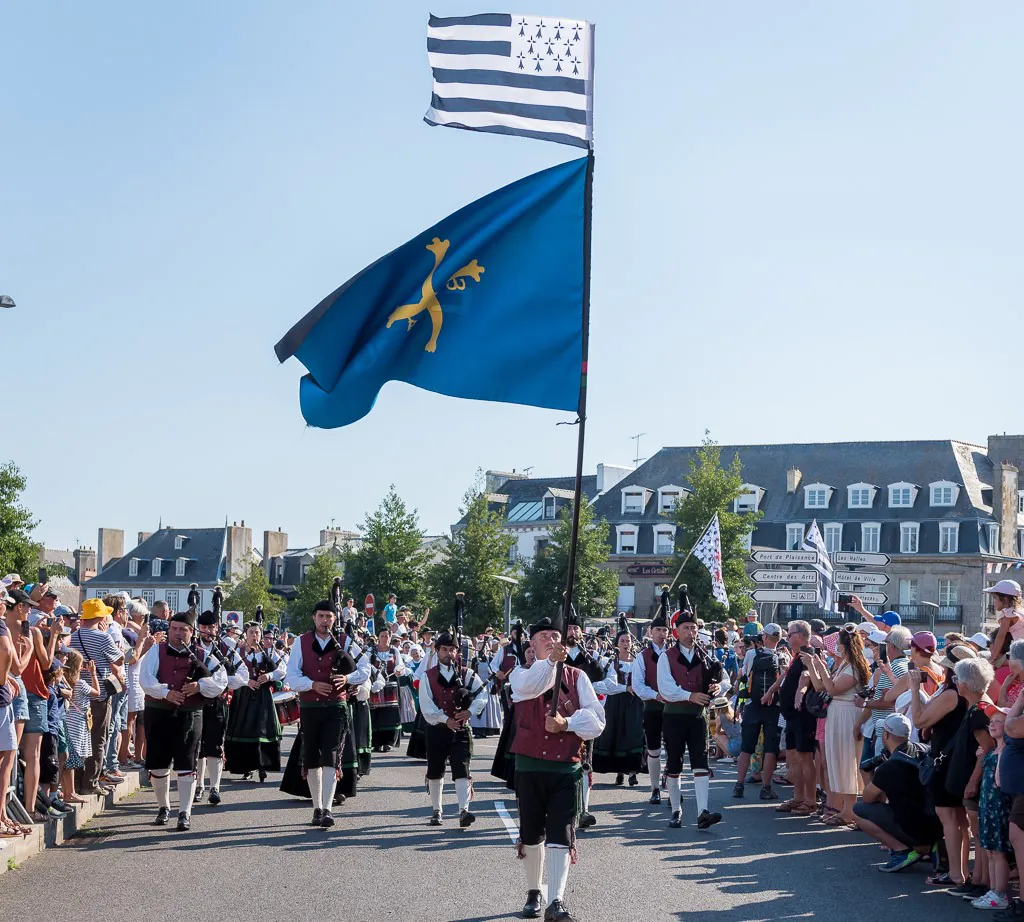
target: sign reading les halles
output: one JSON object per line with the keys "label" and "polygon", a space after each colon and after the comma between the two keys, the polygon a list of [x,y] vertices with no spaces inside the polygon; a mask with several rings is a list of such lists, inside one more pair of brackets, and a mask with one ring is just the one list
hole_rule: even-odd
{"label": "sign reading les halles", "polygon": [[667,565],[659,564],[633,564],[627,566],[626,573],[631,576],[665,576],[670,574],[670,570]]}

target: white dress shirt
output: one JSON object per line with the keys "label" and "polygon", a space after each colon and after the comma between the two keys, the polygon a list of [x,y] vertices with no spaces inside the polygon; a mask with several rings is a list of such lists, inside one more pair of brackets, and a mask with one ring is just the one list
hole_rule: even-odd
{"label": "white dress shirt", "polygon": [[[580,708],[568,717],[568,730],[584,740],[595,739],[603,732],[606,720],[603,706],[596,696],[593,686],[584,672],[578,671],[577,690]],[[509,682],[512,689],[513,703],[534,699],[542,695],[554,686],[555,664],[546,659],[536,661],[528,668],[516,668],[509,676]]]}
{"label": "white dress shirt", "polygon": [[[642,650],[635,657],[632,675],[632,685],[637,695],[643,700],[656,700],[658,696],[658,691],[647,684],[646,667]],[[651,647],[659,656],[658,665],[665,659],[666,648],[658,646],[652,643]]]}
{"label": "white dress shirt", "polygon": [[[312,690],[313,681],[302,673],[302,649],[301,640],[296,639],[286,666],[285,682],[290,689],[299,693]],[[344,677],[347,685],[356,686],[361,685],[369,679],[369,665],[363,661],[367,658],[364,656],[357,662],[355,670]],[[313,644],[323,652],[333,637],[322,638],[314,633]]]}
{"label": "white dress shirt", "polygon": [[[425,721],[433,726],[445,723],[448,719],[448,715],[435,703],[429,681],[425,675],[419,686],[419,697],[420,709]],[[485,694],[477,694],[469,706],[469,711],[472,717],[479,717],[488,701]],[[482,683],[477,673],[469,672],[469,691],[473,693],[478,692],[482,687]],[[442,664],[439,668],[440,673],[446,682],[450,681],[455,673],[454,667],[450,665],[446,666]]]}
{"label": "white dress shirt", "polygon": [[[158,674],[160,655],[160,645],[155,645],[146,653],[141,662],[139,672],[139,682],[145,694],[149,697],[164,700],[170,690],[168,685],[158,680]],[[200,694],[204,697],[215,698],[222,694],[227,688],[227,676],[223,666],[219,668],[211,677],[200,678],[198,682]]]}
{"label": "white dress shirt", "polygon": [[[663,655],[658,662],[658,682],[661,695],[668,702],[687,702],[692,694],[678,685],[673,677],[668,655]],[[727,675],[723,670],[721,679],[718,680],[719,690],[718,694],[725,695],[730,687],[730,683]],[[686,648],[680,644],[677,649],[686,658],[687,662],[692,663],[696,652],[696,648]],[[669,651],[669,655],[674,654],[675,650]]]}

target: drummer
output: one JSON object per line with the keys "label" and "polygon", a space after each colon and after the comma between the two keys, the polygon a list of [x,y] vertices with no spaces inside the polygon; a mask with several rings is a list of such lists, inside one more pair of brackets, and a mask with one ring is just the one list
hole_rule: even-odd
{"label": "drummer", "polygon": [[402,655],[391,643],[392,636],[388,627],[384,626],[379,633],[375,647],[370,651],[371,665],[386,684],[379,691],[371,692],[370,700],[373,750],[379,752],[389,752],[400,743],[402,729],[398,679],[405,674],[406,668]]}

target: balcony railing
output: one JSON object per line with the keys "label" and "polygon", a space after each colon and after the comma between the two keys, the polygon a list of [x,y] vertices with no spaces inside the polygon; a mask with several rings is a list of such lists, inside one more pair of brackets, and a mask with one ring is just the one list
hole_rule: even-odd
{"label": "balcony railing", "polygon": [[[887,606],[870,605],[865,607],[875,615],[887,610],[897,611],[904,625],[923,629],[927,626],[939,625],[944,627],[963,626],[963,605],[944,605],[936,609],[930,606],[915,603],[911,604],[891,604]],[[801,606],[799,616],[805,620],[817,617],[829,623],[840,623],[857,620],[855,612],[843,614],[832,612],[821,612],[811,615],[806,607]]]}

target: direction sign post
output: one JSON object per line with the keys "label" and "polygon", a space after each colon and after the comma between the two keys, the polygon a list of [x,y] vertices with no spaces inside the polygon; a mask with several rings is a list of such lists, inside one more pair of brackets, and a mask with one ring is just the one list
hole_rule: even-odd
{"label": "direction sign post", "polygon": [[888,598],[886,594],[881,592],[861,592],[857,594],[863,604],[868,605],[882,605],[886,604]]}
{"label": "direction sign post", "polygon": [[887,566],[890,562],[890,558],[887,554],[867,552],[866,553],[852,552],[837,552],[832,555],[834,563],[839,565],[854,566]]}
{"label": "direction sign post", "polygon": [[751,575],[755,582],[761,583],[788,584],[815,584],[819,576],[814,570],[758,570],[754,571]]}
{"label": "direction sign post", "polygon": [[889,576],[881,573],[877,573],[846,571],[835,571],[833,575],[835,582],[840,583],[868,586],[881,586],[886,585],[889,581]]}
{"label": "direction sign post", "polygon": [[813,604],[817,602],[818,596],[816,590],[770,588],[753,590],[752,597],[757,602],[771,602],[795,604]]}
{"label": "direction sign post", "polygon": [[802,564],[814,564],[817,560],[817,553],[813,551],[806,551],[792,550],[788,551],[766,550],[757,550],[750,555],[752,560],[761,564],[787,564],[791,565]]}

